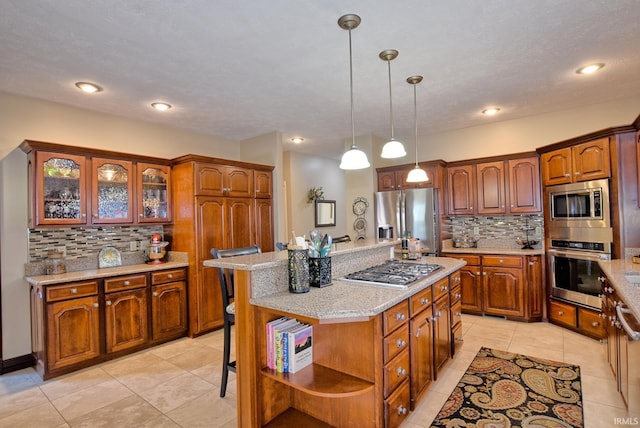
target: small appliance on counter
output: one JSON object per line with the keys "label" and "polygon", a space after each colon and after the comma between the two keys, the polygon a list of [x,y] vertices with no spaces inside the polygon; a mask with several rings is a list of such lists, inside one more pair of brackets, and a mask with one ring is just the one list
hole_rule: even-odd
{"label": "small appliance on counter", "polygon": [[155,234],[151,236],[149,249],[148,252],[148,256],[150,260],[146,263],[151,264],[157,264],[166,263],[165,257],[166,253],[166,246],[170,243],[162,240],[162,236],[159,234]]}

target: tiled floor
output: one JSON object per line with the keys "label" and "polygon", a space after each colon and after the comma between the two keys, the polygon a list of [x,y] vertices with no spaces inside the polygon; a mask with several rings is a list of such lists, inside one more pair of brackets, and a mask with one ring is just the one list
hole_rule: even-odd
{"label": "tiled floor", "polygon": [[[236,426],[235,376],[231,373],[227,395],[223,400],[219,396],[220,369],[222,358],[222,330],[194,339],[184,339],[48,381],[44,383],[31,369],[10,373],[0,377],[0,427],[160,427],[203,427],[212,428]],[[488,317],[465,316],[463,320],[464,344],[460,353],[448,364],[416,410],[412,412],[402,428],[427,428],[481,345],[580,365],[582,370],[585,428],[614,427],[616,418],[640,417],[640,413],[631,415],[625,410],[606,362],[603,344],[561,328],[545,323],[524,324]]]}

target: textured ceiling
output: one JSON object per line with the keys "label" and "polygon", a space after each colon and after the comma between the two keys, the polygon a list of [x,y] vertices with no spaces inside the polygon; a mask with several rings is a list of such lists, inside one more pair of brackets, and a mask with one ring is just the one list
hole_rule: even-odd
{"label": "textured ceiling", "polygon": [[[339,157],[345,139],[351,138],[348,33],[337,25],[338,17],[349,12],[360,15],[363,23],[352,32],[355,124],[356,135],[375,134],[385,138],[390,135],[388,69],[377,53],[385,49],[398,49],[399,55],[391,64],[395,137],[413,142],[413,91],[405,78],[416,73],[425,76],[417,91],[420,134],[438,132],[577,107],[640,94],[640,9],[638,0],[405,0],[401,1],[289,0],[249,1],[189,0],[3,0],[0,12],[0,90],[101,112],[239,140],[279,130],[285,139],[299,135],[307,140],[294,150]],[[100,94],[84,95],[72,85],[79,80],[95,81],[106,89]],[[575,69],[590,62],[606,62],[604,70],[593,76],[576,76]],[[159,100],[169,102],[175,107],[165,114],[149,109],[149,103]],[[482,117],[479,110],[490,105],[500,105],[503,113],[493,118]]]}

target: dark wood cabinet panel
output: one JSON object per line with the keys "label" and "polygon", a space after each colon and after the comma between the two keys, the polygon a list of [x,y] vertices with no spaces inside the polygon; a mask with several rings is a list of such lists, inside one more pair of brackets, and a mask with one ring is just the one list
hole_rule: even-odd
{"label": "dark wood cabinet panel", "polygon": [[253,197],[254,181],[253,174],[253,170],[237,166],[220,165],[211,163],[197,162],[195,166],[195,189],[196,195],[217,196],[242,197]]}
{"label": "dark wood cabinet panel", "polygon": [[485,313],[497,315],[501,315],[519,317],[525,317],[524,304],[524,294],[523,273],[521,269],[489,267],[483,267],[483,291],[484,307]]}
{"label": "dark wood cabinet panel", "polygon": [[169,338],[182,336],[186,332],[188,327],[187,318],[187,289],[185,281],[177,281],[153,286],[151,303],[152,313],[152,336],[153,340],[161,340]]}
{"label": "dark wood cabinet panel", "polygon": [[605,137],[572,146],[559,149],[541,154],[542,168],[542,183],[546,186],[598,179],[611,177],[610,145],[609,138]]}
{"label": "dark wood cabinet panel", "polygon": [[542,172],[542,181],[545,186],[571,183],[572,177],[572,163],[571,148],[564,148],[541,154]]}
{"label": "dark wood cabinet panel", "polygon": [[116,293],[112,293],[105,295],[105,314],[106,352],[116,352],[136,347],[144,344],[148,338],[147,303],[147,290],[144,288],[135,290]]}
{"label": "dark wood cabinet panel", "polygon": [[544,306],[545,296],[543,276],[543,256],[526,256],[527,270],[527,290],[528,294],[526,302],[527,308],[527,314],[530,319],[542,320],[544,316]]}
{"label": "dark wood cabinet panel", "polygon": [[255,198],[267,198],[271,199],[273,194],[272,172],[268,171],[254,170],[254,182]]}
{"label": "dark wood cabinet panel", "polygon": [[434,355],[433,346],[434,342],[433,319],[433,310],[430,303],[429,307],[411,319],[410,326],[411,371],[411,409],[414,409],[416,404],[435,378],[434,373],[434,363],[433,359]]}
{"label": "dark wood cabinet panel", "polygon": [[541,211],[541,186],[539,162],[539,157],[530,157],[519,159],[512,159],[508,160],[509,206],[507,207],[509,212],[513,214],[536,213]]}
{"label": "dark wood cabinet panel", "polygon": [[506,164],[502,161],[490,162],[476,164],[477,195],[477,214],[504,214],[506,210],[505,172],[504,168]]}
{"label": "dark wood cabinet panel", "polygon": [[274,251],[274,234],[273,227],[274,223],[272,201],[271,199],[255,199],[255,216],[256,244],[260,246],[262,252],[267,252]]}
{"label": "dark wood cabinet panel", "polygon": [[465,266],[460,269],[461,289],[461,295],[462,309],[468,313],[472,313],[481,314],[483,310],[482,307],[483,303],[482,298],[482,281],[481,266]]}
{"label": "dark wood cabinet panel", "polygon": [[436,380],[439,372],[443,366],[451,357],[451,326],[449,317],[450,313],[450,300],[449,293],[447,293],[435,301],[433,310],[434,326],[434,376]]}
{"label": "dark wood cabinet panel", "polygon": [[475,197],[476,189],[474,165],[463,165],[454,167],[447,167],[447,198],[448,214],[452,215],[459,214],[471,215],[475,213]]}

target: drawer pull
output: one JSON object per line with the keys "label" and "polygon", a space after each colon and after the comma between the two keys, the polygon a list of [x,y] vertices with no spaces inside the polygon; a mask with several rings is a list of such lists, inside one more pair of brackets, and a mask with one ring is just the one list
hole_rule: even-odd
{"label": "drawer pull", "polygon": [[105,305],[108,306],[109,306],[113,303],[109,300],[107,300],[106,302],[105,300]]}
{"label": "drawer pull", "polygon": [[71,288],[70,291],[71,294],[77,294],[77,288],[73,287],[75,288]]}
{"label": "drawer pull", "polygon": [[456,336],[455,341],[459,342],[463,342],[465,340],[461,337],[457,337]]}
{"label": "drawer pull", "polygon": [[407,318],[406,317],[404,313],[398,313],[396,316],[396,320],[399,321],[403,321]]}
{"label": "drawer pull", "polygon": [[448,289],[448,287],[443,285],[442,287],[441,285],[441,291],[447,291]]}
{"label": "drawer pull", "polygon": [[439,311],[435,314],[435,318],[439,318],[442,317],[442,313]]}
{"label": "drawer pull", "polygon": [[461,312],[457,312],[456,311],[455,316],[460,317],[461,317],[462,313]]}
{"label": "drawer pull", "polygon": [[614,291],[612,287],[606,287],[604,288],[605,292],[606,292],[610,294],[614,292],[612,291]]}
{"label": "drawer pull", "polygon": [[95,308],[99,307],[99,303],[98,302],[94,302],[96,303],[93,303],[93,307],[97,307]]}
{"label": "drawer pull", "polygon": [[173,277],[173,274],[170,273],[166,276],[170,279],[174,278]]}
{"label": "drawer pull", "polygon": [[429,303],[429,299],[425,298],[422,298],[421,300],[421,304],[424,305],[428,304]]}
{"label": "drawer pull", "polygon": [[457,293],[453,296],[457,299],[460,299],[462,297],[460,293]]}
{"label": "drawer pull", "polygon": [[402,377],[406,376],[407,372],[405,368],[399,367],[396,372],[398,377]]}
{"label": "drawer pull", "polygon": [[398,339],[396,343],[398,348],[401,348],[406,346],[406,341],[405,341],[402,339]]}
{"label": "drawer pull", "polygon": [[605,277],[603,276],[598,276],[598,278],[597,278],[600,282],[604,283],[605,281]]}
{"label": "drawer pull", "polygon": [[126,286],[129,286],[130,285],[130,281],[128,280],[126,280],[122,283]]}
{"label": "drawer pull", "polygon": [[558,315],[561,316],[565,315],[564,314],[564,311],[558,311]]}
{"label": "drawer pull", "polygon": [[500,264],[503,264],[504,262],[503,258],[502,260],[501,258],[499,261]]}
{"label": "drawer pull", "polygon": [[401,405],[398,408],[398,415],[406,415],[408,411],[407,408]]}
{"label": "drawer pull", "polygon": [[592,323],[593,328],[594,327],[597,327],[601,324],[599,322],[595,321]]}

